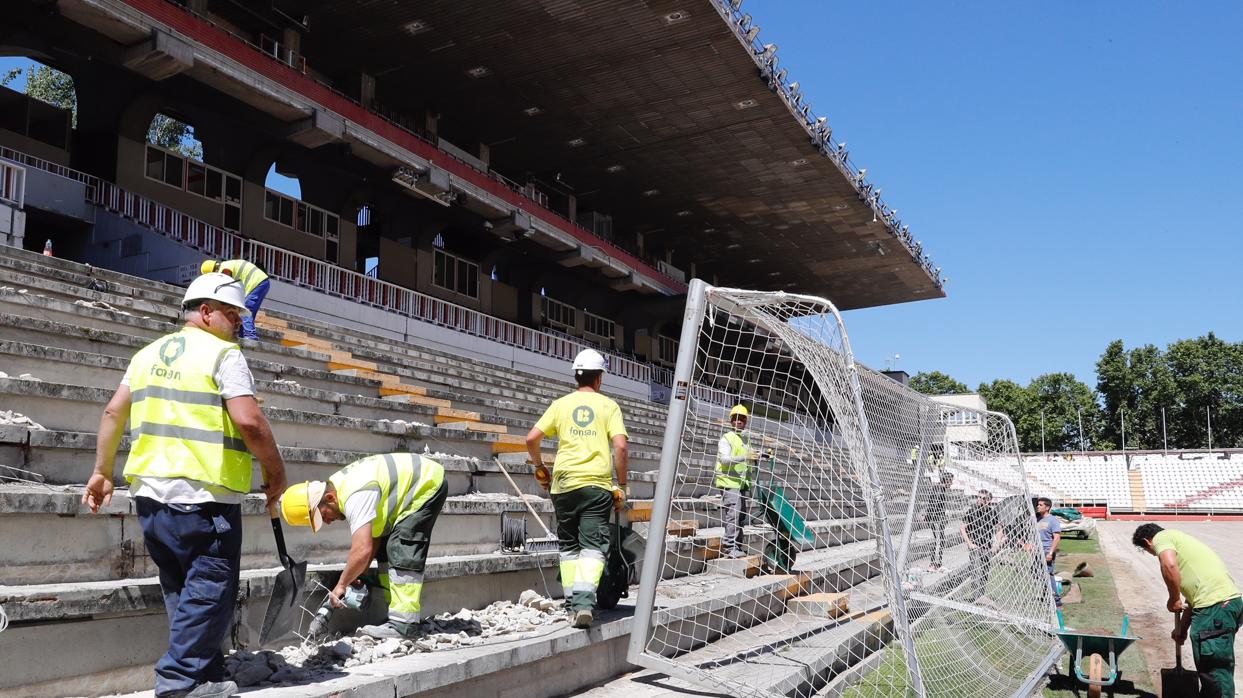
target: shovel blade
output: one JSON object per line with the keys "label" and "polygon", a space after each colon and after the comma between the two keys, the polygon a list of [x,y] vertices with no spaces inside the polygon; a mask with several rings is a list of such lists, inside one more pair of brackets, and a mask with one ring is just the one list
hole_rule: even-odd
{"label": "shovel blade", "polygon": [[271,597],[261,627],[259,642],[261,646],[271,641],[285,636],[291,632],[300,616],[302,598],[304,594],[307,566],[307,562],[298,562],[286,567],[275,578]]}
{"label": "shovel blade", "polygon": [[1199,695],[1199,688],[1198,675],[1194,671],[1182,668],[1162,668],[1161,673],[1161,696],[1172,698],[1183,696],[1193,697]]}

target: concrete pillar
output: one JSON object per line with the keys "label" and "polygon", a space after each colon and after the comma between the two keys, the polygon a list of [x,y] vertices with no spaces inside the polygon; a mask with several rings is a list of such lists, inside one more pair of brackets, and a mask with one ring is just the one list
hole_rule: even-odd
{"label": "concrete pillar", "polygon": [[438,132],[438,124],[439,114],[429,111],[425,113],[425,128],[432,136],[436,136]]}
{"label": "concrete pillar", "polygon": [[490,168],[490,147],[484,143],[480,143],[478,150],[478,157],[484,164]]}
{"label": "concrete pillar", "polygon": [[375,100],[375,92],[376,82],[374,77],[366,73],[360,73],[359,101],[365,108],[373,108]]}
{"label": "concrete pillar", "polygon": [[281,43],[290,53],[291,56],[301,56],[300,50],[301,33],[295,29],[289,28],[282,29]]}
{"label": "concrete pillar", "polygon": [[188,0],[186,4],[187,8],[192,12],[201,15],[207,14],[209,7],[209,0]]}
{"label": "concrete pillar", "polygon": [[567,194],[567,216],[570,221],[576,223],[578,222],[577,217],[577,203],[576,196],[572,194]]}

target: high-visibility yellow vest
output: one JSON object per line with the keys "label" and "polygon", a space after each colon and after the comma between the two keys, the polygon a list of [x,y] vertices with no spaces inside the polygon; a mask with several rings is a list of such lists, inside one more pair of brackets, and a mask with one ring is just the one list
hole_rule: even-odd
{"label": "high-visibility yellow vest", "polygon": [[397,453],[371,456],[354,461],[329,477],[342,508],[353,493],[366,489],[376,489],[379,493],[376,516],[372,523],[372,536],[378,538],[390,534],[395,525],[419,509],[434,496],[444,481],[444,467],[434,460],[411,453]]}
{"label": "high-visibility yellow vest", "polygon": [[238,259],[224,261],[219,264],[220,270],[229,272],[233,278],[238,280],[242,285],[246,294],[250,294],[261,283],[269,278],[259,267],[247,261]]}
{"label": "high-visibility yellow vest", "polygon": [[[740,489],[747,483],[748,463],[744,460],[727,465],[717,460],[715,468],[716,472],[716,487],[731,489]],[[732,451],[731,455],[736,458],[746,456],[750,450],[749,445],[739,432],[730,431],[723,436],[730,444]]]}
{"label": "high-visibility yellow vest", "polygon": [[252,459],[240,432],[231,420],[214,377],[215,372],[226,352],[238,346],[197,328],[188,327],[160,338],[140,350],[132,359],[129,373],[131,397],[130,424],[131,447],[123,475],[130,481],[136,476],[190,479],[218,485],[243,494],[250,490]]}

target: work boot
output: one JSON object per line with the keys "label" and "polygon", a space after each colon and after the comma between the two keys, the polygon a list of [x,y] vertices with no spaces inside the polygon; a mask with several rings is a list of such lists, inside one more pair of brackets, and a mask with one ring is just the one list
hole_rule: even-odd
{"label": "work boot", "polygon": [[185,691],[165,694],[159,698],[229,698],[237,694],[238,690],[237,684],[231,680],[221,682],[208,682],[199,684],[189,691]]}
{"label": "work boot", "polygon": [[593,619],[592,611],[588,609],[584,609],[576,612],[574,615],[573,628],[586,629],[592,625]]}
{"label": "work boot", "polygon": [[386,623],[379,625],[366,625],[359,628],[357,633],[377,639],[387,639],[392,638],[403,639],[407,639],[409,636],[399,630],[390,623]]}

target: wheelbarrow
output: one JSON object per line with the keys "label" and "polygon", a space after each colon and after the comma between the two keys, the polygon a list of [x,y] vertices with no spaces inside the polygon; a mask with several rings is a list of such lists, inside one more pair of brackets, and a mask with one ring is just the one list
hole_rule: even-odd
{"label": "wheelbarrow", "polygon": [[800,545],[813,543],[815,538],[805,519],[786,496],[785,489],[777,483],[775,476],[776,464],[775,456],[769,455],[769,477],[767,483],[756,483],[757,497],[767,522],[775,531],[775,539],[766,544],[760,565],[765,573],[788,574],[793,568]]}
{"label": "wheelbarrow", "polygon": [[1118,665],[1118,656],[1134,642],[1142,638],[1128,635],[1129,627],[1129,616],[1124,615],[1119,635],[1104,635],[1078,632],[1065,626],[1063,615],[1060,611],[1057,613],[1059,624],[1058,636],[1072,658],[1069,672],[1081,682],[1087,685],[1087,695],[1093,698],[1100,697],[1102,688],[1114,685],[1120,676]]}

